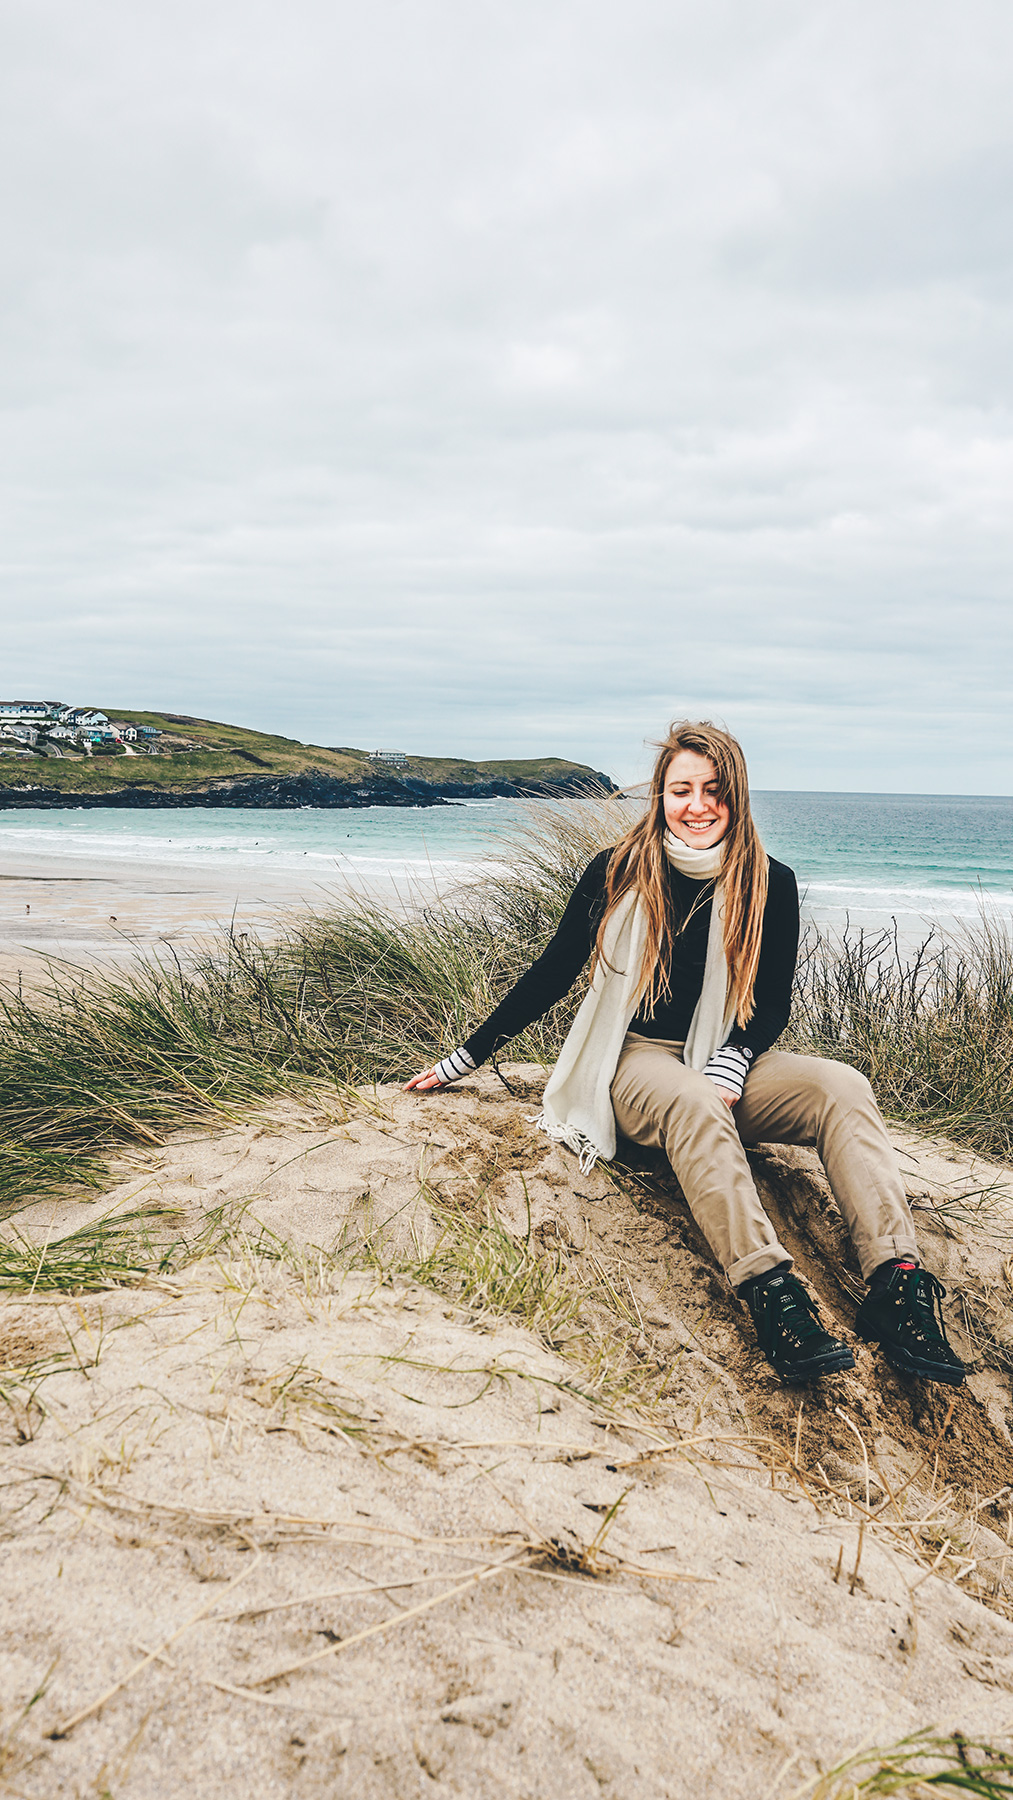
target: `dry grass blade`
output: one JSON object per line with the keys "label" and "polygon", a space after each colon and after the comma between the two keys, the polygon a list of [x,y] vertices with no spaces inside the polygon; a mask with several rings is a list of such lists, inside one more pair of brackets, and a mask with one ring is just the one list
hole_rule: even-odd
{"label": "dry grass blade", "polygon": [[563,1538],[541,1540],[537,1546],[538,1561],[566,1571],[596,1578],[609,1569],[618,1565],[618,1559],[609,1558],[606,1564],[603,1553],[604,1544],[632,1487],[628,1486],[607,1510],[593,1539],[587,1546],[576,1542],[570,1544]]}
{"label": "dry grass blade", "polygon": [[494,1576],[522,1566],[531,1554],[526,1547],[521,1553],[502,1561],[486,1565],[452,1588],[390,1618],[376,1623],[293,1664],[259,1678],[255,1687],[266,1686],[300,1672],[304,1669],[404,1623],[471,1590]]}
{"label": "dry grass blade", "polygon": [[284,1600],[244,1609],[228,1615],[230,1619],[256,1620],[280,1611],[291,1610],[304,1605],[316,1604],[341,1598],[360,1598],[375,1593],[386,1593],[455,1579],[455,1576],[443,1572],[435,1574],[368,1583],[362,1582],[353,1587],[346,1586],[336,1589],[313,1591]]}
{"label": "dry grass blade", "polygon": [[265,1376],[250,1374],[245,1383],[249,1396],[268,1411],[267,1431],[291,1431],[305,1442],[307,1426],[337,1438],[350,1446],[357,1440],[364,1440],[378,1421],[376,1417],[366,1419],[348,1394],[320,1371],[308,1368],[302,1361],[294,1366]]}
{"label": "dry grass blade", "polygon": [[128,1685],[147,1667],[163,1655],[166,1650],[209,1613],[226,1594],[235,1590],[259,1565],[262,1556],[258,1553],[249,1566],[225,1586],[219,1594],[214,1594],[176,1630],[167,1637],[153,1650],[147,1653],[119,1680],[113,1684],[94,1700],[47,1734],[50,1739],[57,1740],[65,1738],[80,1724],[95,1714]]}
{"label": "dry grass blade", "polygon": [[38,1705],[46,1695],[51,1678],[60,1660],[59,1652],[51,1661],[45,1673],[37,1683],[29,1696],[17,1709],[0,1738],[0,1779],[6,1787],[13,1775],[21,1771],[33,1758],[31,1752],[23,1749],[19,1743],[20,1733],[34,1707]]}

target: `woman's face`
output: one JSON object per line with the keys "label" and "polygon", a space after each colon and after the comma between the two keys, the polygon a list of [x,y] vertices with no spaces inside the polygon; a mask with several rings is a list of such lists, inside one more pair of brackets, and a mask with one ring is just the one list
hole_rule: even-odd
{"label": "woman's face", "polygon": [[711,848],[723,839],[729,827],[731,814],[727,801],[720,798],[716,767],[709,758],[687,749],[677,751],[669,764],[664,781],[664,814],[669,829],[683,842],[701,848]]}

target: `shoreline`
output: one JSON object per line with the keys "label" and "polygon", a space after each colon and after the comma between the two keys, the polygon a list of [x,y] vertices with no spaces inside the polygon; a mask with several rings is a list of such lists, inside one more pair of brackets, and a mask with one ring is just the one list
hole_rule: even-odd
{"label": "shoreline", "polygon": [[[261,937],[277,936],[307,916],[333,911],[358,898],[410,915],[467,889],[525,840],[535,808],[498,795],[475,803],[453,799],[431,807],[279,810],[231,807],[219,812],[179,804],[157,819],[146,809],[21,808],[0,817],[0,983],[37,985],[45,979],[45,960],[121,971],[137,956],[175,954],[187,959],[196,947],[206,948],[230,921]],[[895,871],[896,889],[881,884],[875,861],[867,877],[856,863],[853,881],[828,869],[808,876],[795,844],[782,849],[800,873],[803,924],[834,940],[863,931],[867,940],[895,934],[902,957],[911,957],[932,931],[952,940],[975,928],[979,897],[1008,931],[1009,898],[948,885],[924,889],[915,870]]]}
{"label": "shoreline", "polygon": [[[12,852],[7,847],[0,872],[0,985],[37,987],[45,978],[46,960],[89,968],[122,969],[138,956],[162,951],[187,957],[193,948],[207,946],[230,922],[255,935],[275,936],[301,917],[330,910],[356,898],[411,914],[470,885],[468,867],[461,859],[430,862],[423,873],[415,859],[375,861],[368,867],[300,868],[245,861],[240,863],[113,856],[55,849]],[[895,930],[902,954],[914,951],[930,930],[954,938],[973,921],[940,905],[928,910],[812,903],[803,891],[802,924],[838,938],[848,926],[869,936]],[[476,863],[471,880],[482,874]]]}

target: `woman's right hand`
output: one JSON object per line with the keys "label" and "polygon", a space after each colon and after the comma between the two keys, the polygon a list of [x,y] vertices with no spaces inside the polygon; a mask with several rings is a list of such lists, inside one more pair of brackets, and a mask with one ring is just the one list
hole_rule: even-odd
{"label": "woman's right hand", "polygon": [[429,1091],[443,1088],[448,1084],[442,1081],[436,1073],[434,1066],[425,1070],[405,1083],[402,1091]]}

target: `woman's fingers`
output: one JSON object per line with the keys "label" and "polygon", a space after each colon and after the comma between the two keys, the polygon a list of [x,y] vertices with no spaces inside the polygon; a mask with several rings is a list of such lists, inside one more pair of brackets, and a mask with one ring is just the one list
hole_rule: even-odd
{"label": "woman's fingers", "polygon": [[436,1074],[434,1068],[430,1067],[406,1083],[402,1091],[428,1091],[445,1085]]}

